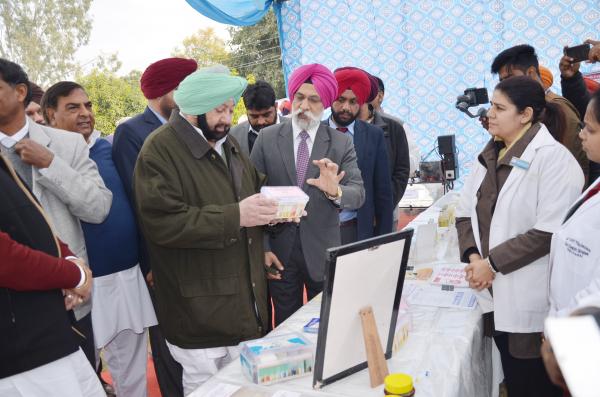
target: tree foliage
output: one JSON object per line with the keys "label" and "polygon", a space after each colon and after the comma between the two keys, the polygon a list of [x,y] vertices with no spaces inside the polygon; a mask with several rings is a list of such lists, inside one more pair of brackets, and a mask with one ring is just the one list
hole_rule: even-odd
{"label": "tree foliage", "polygon": [[272,10],[257,24],[252,26],[238,27],[232,27],[228,29],[231,36],[229,44],[231,48],[231,55],[229,61],[229,67],[238,71],[240,75],[246,76],[252,74],[259,80],[264,80],[270,83],[274,88],[278,98],[285,97],[285,87],[281,61],[281,54],[277,24],[276,18]]}
{"label": "tree foliage", "polygon": [[27,72],[30,80],[44,86],[63,79],[76,68],[74,54],[79,47],[88,43],[92,25],[92,20],[88,13],[92,0],[0,0],[0,56],[8,59],[21,65]]}
{"label": "tree foliage", "polygon": [[213,28],[209,27],[204,29],[200,29],[194,34],[185,38],[181,47],[176,47],[172,52],[172,56],[182,57],[194,59],[198,62],[199,67],[209,66],[217,63],[224,64],[228,64],[230,55],[227,50],[225,41],[216,35]]}
{"label": "tree foliage", "polygon": [[139,79],[134,80],[130,77],[139,74],[139,71],[132,71],[129,76],[123,77],[119,77],[115,74],[105,70],[95,69],[87,75],[78,77],[76,81],[84,87],[93,104],[96,122],[96,129],[100,131],[105,135],[113,133],[116,127],[116,123],[123,117],[129,117],[142,112],[146,106],[146,101],[141,92],[139,85]]}

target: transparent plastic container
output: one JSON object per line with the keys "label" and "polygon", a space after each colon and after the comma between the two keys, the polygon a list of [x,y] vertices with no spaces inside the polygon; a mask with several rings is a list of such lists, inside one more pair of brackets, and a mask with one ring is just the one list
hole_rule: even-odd
{"label": "transparent plastic container", "polygon": [[314,364],[314,354],[315,348],[313,344],[298,333],[292,333],[283,335],[248,341],[240,344],[240,356],[242,371],[249,380],[256,384],[266,385],[310,374],[313,370]]}
{"label": "transparent plastic container", "polygon": [[278,210],[276,219],[280,220],[297,218],[301,217],[304,210],[309,199],[309,197],[303,190],[296,186],[263,186],[261,189],[261,194],[268,198],[272,199],[278,202]]}

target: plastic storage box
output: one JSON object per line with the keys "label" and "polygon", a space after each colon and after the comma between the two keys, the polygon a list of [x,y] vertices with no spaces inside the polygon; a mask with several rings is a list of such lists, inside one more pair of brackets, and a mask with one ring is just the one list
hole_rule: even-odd
{"label": "plastic storage box", "polygon": [[265,197],[278,201],[278,206],[277,219],[292,219],[301,217],[309,198],[307,194],[303,190],[296,186],[265,186],[261,188],[261,192]]}
{"label": "plastic storage box", "polygon": [[294,333],[248,341],[240,344],[240,356],[242,371],[251,381],[257,384],[266,385],[306,375],[312,373],[314,365],[314,345],[299,334]]}

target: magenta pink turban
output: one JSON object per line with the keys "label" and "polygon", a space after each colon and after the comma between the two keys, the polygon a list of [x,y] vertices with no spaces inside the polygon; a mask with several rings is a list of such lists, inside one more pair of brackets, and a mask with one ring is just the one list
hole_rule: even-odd
{"label": "magenta pink turban", "polygon": [[290,100],[293,100],[295,94],[301,85],[309,80],[314,85],[315,89],[319,95],[324,108],[329,108],[338,95],[338,86],[337,81],[333,73],[327,68],[320,64],[308,64],[298,67],[290,76],[288,82],[288,93]]}

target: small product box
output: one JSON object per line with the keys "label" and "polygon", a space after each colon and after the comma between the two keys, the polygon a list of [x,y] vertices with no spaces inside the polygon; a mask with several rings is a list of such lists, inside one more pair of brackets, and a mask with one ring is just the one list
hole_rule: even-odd
{"label": "small product box", "polygon": [[292,333],[283,335],[248,341],[240,344],[240,356],[242,371],[250,380],[256,384],[266,385],[306,375],[312,373],[314,365],[314,345],[298,333]]}
{"label": "small product box", "polygon": [[303,190],[296,186],[263,186],[261,189],[261,194],[270,199],[276,200],[278,203],[277,219],[287,219],[300,218],[304,210],[309,199],[308,195]]}

